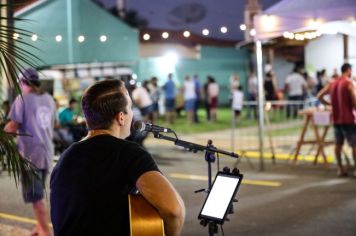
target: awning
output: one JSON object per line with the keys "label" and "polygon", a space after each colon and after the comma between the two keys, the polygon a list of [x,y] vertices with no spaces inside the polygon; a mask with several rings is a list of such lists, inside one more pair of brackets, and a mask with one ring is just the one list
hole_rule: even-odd
{"label": "awning", "polygon": [[254,24],[256,31],[256,40],[263,40],[282,36],[284,33],[289,32],[293,33],[296,32],[311,31],[320,30],[326,32],[333,31],[333,33],[341,33],[354,36],[356,35],[356,0],[296,0],[282,0],[282,1],[269,8],[259,15],[255,16],[254,20]]}

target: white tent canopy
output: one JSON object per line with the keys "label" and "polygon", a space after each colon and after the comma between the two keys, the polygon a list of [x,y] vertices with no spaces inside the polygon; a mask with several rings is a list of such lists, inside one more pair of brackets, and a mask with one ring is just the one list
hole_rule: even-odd
{"label": "white tent canopy", "polygon": [[264,125],[264,109],[262,63],[262,40],[266,40],[292,33],[308,31],[319,31],[319,33],[341,33],[356,36],[356,0],[282,0],[260,14],[254,17],[254,21],[256,49],[258,87],[259,127],[260,164],[260,170],[263,170],[263,147]]}
{"label": "white tent canopy", "polygon": [[254,17],[254,24],[256,32],[255,40],[263,40],[282,36],[286,32],[297,32],[319,30],[323,32],[341,33],[354,36],[356,37],[356,0],[283,0]]}

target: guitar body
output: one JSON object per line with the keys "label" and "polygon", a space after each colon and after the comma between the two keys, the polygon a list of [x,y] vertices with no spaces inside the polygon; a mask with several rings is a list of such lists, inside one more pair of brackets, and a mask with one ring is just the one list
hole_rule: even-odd
{"label": "guitar body", "polygon": [[129,195],[129,206],[130,228],[130,236],[164,236],[164,225],[163,221],[155,208],[148,203],[141,195]]}

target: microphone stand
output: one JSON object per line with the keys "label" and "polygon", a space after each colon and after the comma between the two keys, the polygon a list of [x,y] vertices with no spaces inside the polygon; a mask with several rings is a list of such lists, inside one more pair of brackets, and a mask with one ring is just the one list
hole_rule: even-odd
{"label": "microphone stand", "polygon": [[[205,146],[190,142],[178,139],[178,137],[172,137],[164,135],[163,135],[159,132],[153,132],[155,138],[160,139],[162,139],[174,142],[175,145],[183,147],[189,151],[196,153],[198,151],[206,151],[214,153],[219,153],[225,155],[230,156],[234,158],[239,158],[239,155],[233,152],[229,152],[224,150],[219,149],[211,145]],[[213,142],[211,141],[210,141],[211,143]]]}
{"label": "microphone stand", "polygon": [[[205,159],[208,164],[208,189],[200,189],[195,191],[194,193],[203,192],[209,193],[212,187],[212,172],[211,163],[215,161],[215,153],[219,153],[235,158],[239,158],[239,155],[233,152],[229,152],[217,148],[212,144],[212,140],[208,140],[208,142],[206,146],[201,145],[194,143],[178,139],[177,135],[174,131],[171,133],[174,133],[175,137],[168,136],[164,135],[157,131],[152,131],[154,137],[158,139],[162,139],[174,142],[175,145],[180,146],[186,149],[190,152],[196,153],[198,151],[205,151]],[[216,222],[203,220],[199,223],[204,227],[208,226],[209,236],[213,236],[218,231],[218,227]],[[232,203],[231,205],[230,210],[232,214],[233,212]],[[229,168],[225,167],[224,170],[225,171],[225,168],[229,169]]]}

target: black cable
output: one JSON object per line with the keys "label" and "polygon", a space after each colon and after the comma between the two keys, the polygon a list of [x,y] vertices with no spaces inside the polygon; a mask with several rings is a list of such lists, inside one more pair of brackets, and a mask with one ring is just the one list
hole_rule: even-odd
{"label": "black cable", "polygon": [[172,132],[177,140],[178,140],[178,137],[175,131],[172,131]]}
{"label": "black cable", "polygon": [[217,169],[218,173],[220,169],[219,158],[219,153],[217,153]]}
{"label": "black cable", "polygon": [[222,236],[224,236],[224,232],[222,224],[220,226],[222,234]]}

